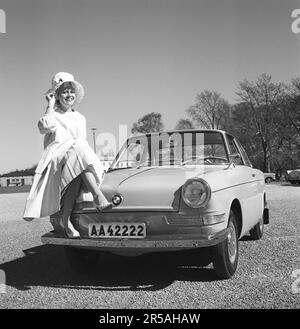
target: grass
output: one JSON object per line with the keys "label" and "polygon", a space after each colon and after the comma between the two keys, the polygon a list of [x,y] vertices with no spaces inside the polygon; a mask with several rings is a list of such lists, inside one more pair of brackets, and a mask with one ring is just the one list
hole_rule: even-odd
{"label": "grass", "polygon": [[0,187],[0,194],[17,193],[22,193],[29,192],[31,187],[31,185],[25,185],[23,186],[6,186]]}

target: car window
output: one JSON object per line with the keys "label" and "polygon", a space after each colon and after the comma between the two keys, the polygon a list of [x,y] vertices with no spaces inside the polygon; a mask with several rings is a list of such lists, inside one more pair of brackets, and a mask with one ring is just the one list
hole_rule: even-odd
{"label": "car window", "polygon": [[236,144],[233,137],[229,135],[227,135],[227,137],[229,148],[229,154],[231,161],[237,165],[244,165],[242,157]]}
{"label": "car window", "polygon": [[219,132],[209,131],[189,131],[187,132],[175,132],[155,134],[148,134],[131,138],[125,143],[109,169],[114,169],[158,166],[189,165],[223,165],[229,162],[224,135]]}
{"label": "car window", "polygon": [[219,164],[228,162],[228,159],[222,135],[220,133],[212,132],[192,132],[188,133],[175,133],[171,135],[168,135],[167,139],[163,138],[159,144],[160,136],[154,136],[154,143],[152,143],[153,155],[152,161],[158,165],[163,165],[171,163],[174,163],[179,165],[186,162],[190,163],[194,163],[196,159],[210,158],[211,164]]}
{"label": "car window", "polygon": [[118,168],[127,167],[137,166],[141,161],[144,150],[144,146],[143,144],[135,143],[130,143],[126,149],[124,151],[120,160],[117,165]]}
{"label": "car window", "polygon": [[235,141],[237,145],[239,148],[244,160],[245,165],[251,167],[252,167],[252,164],[247,155],[246,152],[243,147],[237,139],[235,139]]}

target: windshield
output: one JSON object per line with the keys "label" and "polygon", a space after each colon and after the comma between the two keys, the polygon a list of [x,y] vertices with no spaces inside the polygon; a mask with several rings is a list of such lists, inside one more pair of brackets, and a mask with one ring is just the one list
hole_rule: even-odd
{"label": "windshield", "polygon": [[174,166],[201,165],[205,164],[212,165],[228,163],[228,157],[224,143],[223,135],[219,132],[178,132],[174,133],[164,133],[153,135],[145,135],[128,139],[120,151],[109,170],[127,168],[149,167],[156,166]]}

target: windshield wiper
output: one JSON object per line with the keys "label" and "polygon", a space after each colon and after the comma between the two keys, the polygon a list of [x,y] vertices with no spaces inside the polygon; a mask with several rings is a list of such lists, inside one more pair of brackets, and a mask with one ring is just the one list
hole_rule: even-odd
{"label": "windshield wiper", "polygon": [[194,162],[198,160],[203,161],[203,163],[211,165],[216,164],[222,164],[220,163],[216,163],[215,160],[220,161],[224,163],[228,163],[228,161],[226,158],[217,156],[196,156],[193,158],[191,158],[182,162],[180,165],[181,166],[183,166],[190,162]]}
{"label": "windshield wiper", "polygon": [[125,169],[129,169],[134,168],[130,166],[128,167],[114,168],[110,168],[106,171],[109,172],[119,170]]}

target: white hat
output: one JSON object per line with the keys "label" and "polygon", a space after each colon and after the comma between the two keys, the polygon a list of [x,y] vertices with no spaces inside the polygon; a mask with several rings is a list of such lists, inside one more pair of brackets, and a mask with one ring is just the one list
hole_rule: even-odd
{"label": "white hat", "polygon": [[55,94],[60,86],[64,85],[63,84],[68,82],[72,84],[75,90],[76,98],[75,103],[74,101],[74,106],[78,105],[82,100],[84,96],[84,89],[82,85],[79,82],[75,81],[74,77],[72,74],[65,72],[58,72],[52,79],[52,86],[46,93],[46,94],[53,93]]}

